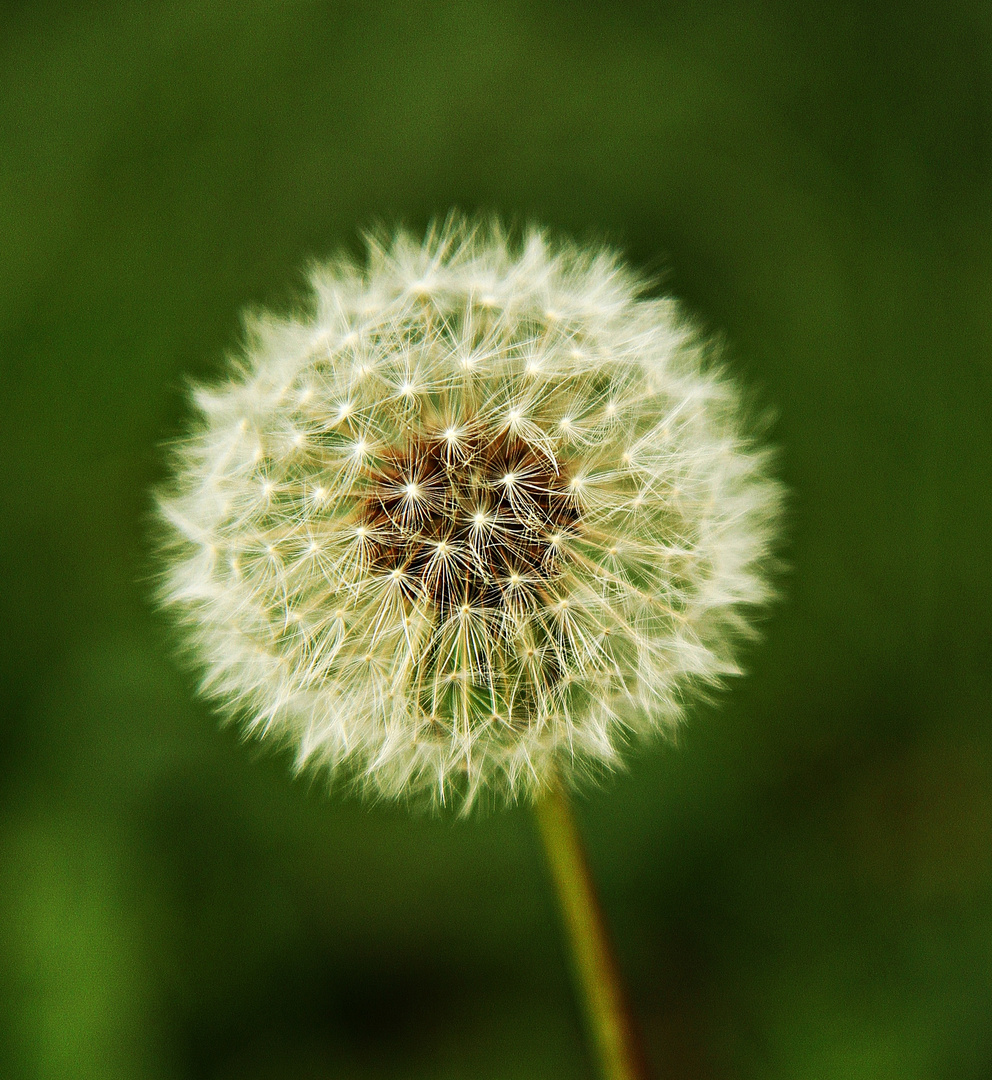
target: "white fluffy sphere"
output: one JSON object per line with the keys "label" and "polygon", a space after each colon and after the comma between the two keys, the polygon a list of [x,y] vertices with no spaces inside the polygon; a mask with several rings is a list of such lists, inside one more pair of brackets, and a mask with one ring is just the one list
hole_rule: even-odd
{"label": "white fluffy sphere", "polygon": [[531,797],[555,775],[570,781],[598,766],[614,766],[630,737],[670,728],[681,718],[686,692],[735,671],[733,648],[753,607],[768,600],[767,565],[782,493],[743,427],[739,398],[671,299],[644,299],[643,283],[609,251],[552,241],[535,229],[514,245],[500,228],[453,219],[420,242],[403,233],[388,241],[370,240],[365,266],[340,258],[312,272],[313,307],[298,318],[252,318],[247,349],[221,384],[196,390],[197,428],[177,449],[173,482],[159,497],[165,528],[162,598],[181,613],[208,692],[251,733],[290,742],[299,760],[359,779],[375,795],[424,794],[468,806],[482,789]]}

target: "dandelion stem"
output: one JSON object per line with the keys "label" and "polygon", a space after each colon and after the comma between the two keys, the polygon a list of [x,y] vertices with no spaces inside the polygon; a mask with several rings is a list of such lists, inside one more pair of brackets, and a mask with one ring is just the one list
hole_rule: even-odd
{"label": "dandelion stem", "polygon": [[561,909],[572,954],[574,970],[604,1080],[649,1080],[647,1062],[591,874],[585,849],[568,795],[560,783],[555,782],[536,803],[535,813]]}

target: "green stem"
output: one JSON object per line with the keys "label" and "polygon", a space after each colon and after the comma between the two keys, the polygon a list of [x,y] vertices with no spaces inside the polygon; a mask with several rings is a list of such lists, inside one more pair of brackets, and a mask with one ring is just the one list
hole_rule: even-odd
{"label": "green stem", "polygon": [[535,812],[571,947],[575,972],[593,1041],[597,1050],[604,1080],[649,1080],[646,1060],[592,878],[584,847],[567,793],[558,783],[536,802]]}

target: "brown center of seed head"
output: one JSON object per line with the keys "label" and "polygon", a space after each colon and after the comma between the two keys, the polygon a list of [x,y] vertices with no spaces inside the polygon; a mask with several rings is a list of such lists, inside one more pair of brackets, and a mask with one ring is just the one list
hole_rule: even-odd
{"label": "brown center of seed head", "polygon": [[569,489],[566,469],[521,439],[508,434],[488,435],[484,432],[451,440],[440,433],[419,436],[387,453],[369,478],[371,482],[359,515],[367,531],[371,572],[381,576],[394,576],[409,602],[431,604],[438,618],[493,609],[525,610],[543,595],[546,585],[560,573],[563,541],[575,532],[580,511]]}

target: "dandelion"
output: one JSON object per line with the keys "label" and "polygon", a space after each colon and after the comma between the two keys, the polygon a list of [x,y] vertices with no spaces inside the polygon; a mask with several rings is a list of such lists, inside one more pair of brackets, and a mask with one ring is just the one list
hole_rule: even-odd
{"label": "dandelion", "polygon": [[312,271],[312,307],[301,317],[252,316],[247,349],[220,384],[196,389],[197,429],[176,448],[174,479],[159,501],[167,525],[162,597],[182,613],[189,643],[204,672],[203,689],[252,734],[290,744],[298,763],[357,778],[373,795],[422,795],[468,807],[483,790],[532,799],[557,775],[567,783],[618,765],[628,742],[676,726],[688,694],[735,672],[734,645],[749,630],[748,613],[770,597],[765,574],[781,493],[744,427],[738,394],[673,300],[645,298],[643,282],[610,251],[553,241],[534,228],[515,245],[499,227],[453,218],[419,241],[402,232],[390,240],[370,238],[364,266],[341,257]]}
{"label": "dandelion", "polygon": [[452,217],[420,241],[403,232],[390,239],[370,238],[363,265],[341,257],[312,271],[310,309],[296,318],[252,317],[247,348],[218,385],[196,389],[197,428],[176,447],[174,478],[159,499],[164,528],[162,599],[182,614],[190,647],[204,672],[203,689],[252,734],[291,745],[298,765],[353,777],[372,795],[471,805],[482,792],[534,801],[603,1072],[611,1080],[641,1080],[647,1071],[564,789],[585,776],[617,767],[629,742],[676,727],[688,696],[736,672],[735,646],[770,593],[766,575],[782,494],[744,423],[739,396],[707,345],[672,300],[647,298],[645,283],[608,250],[553,241],[534,228],[515,244],[499,226]]}

